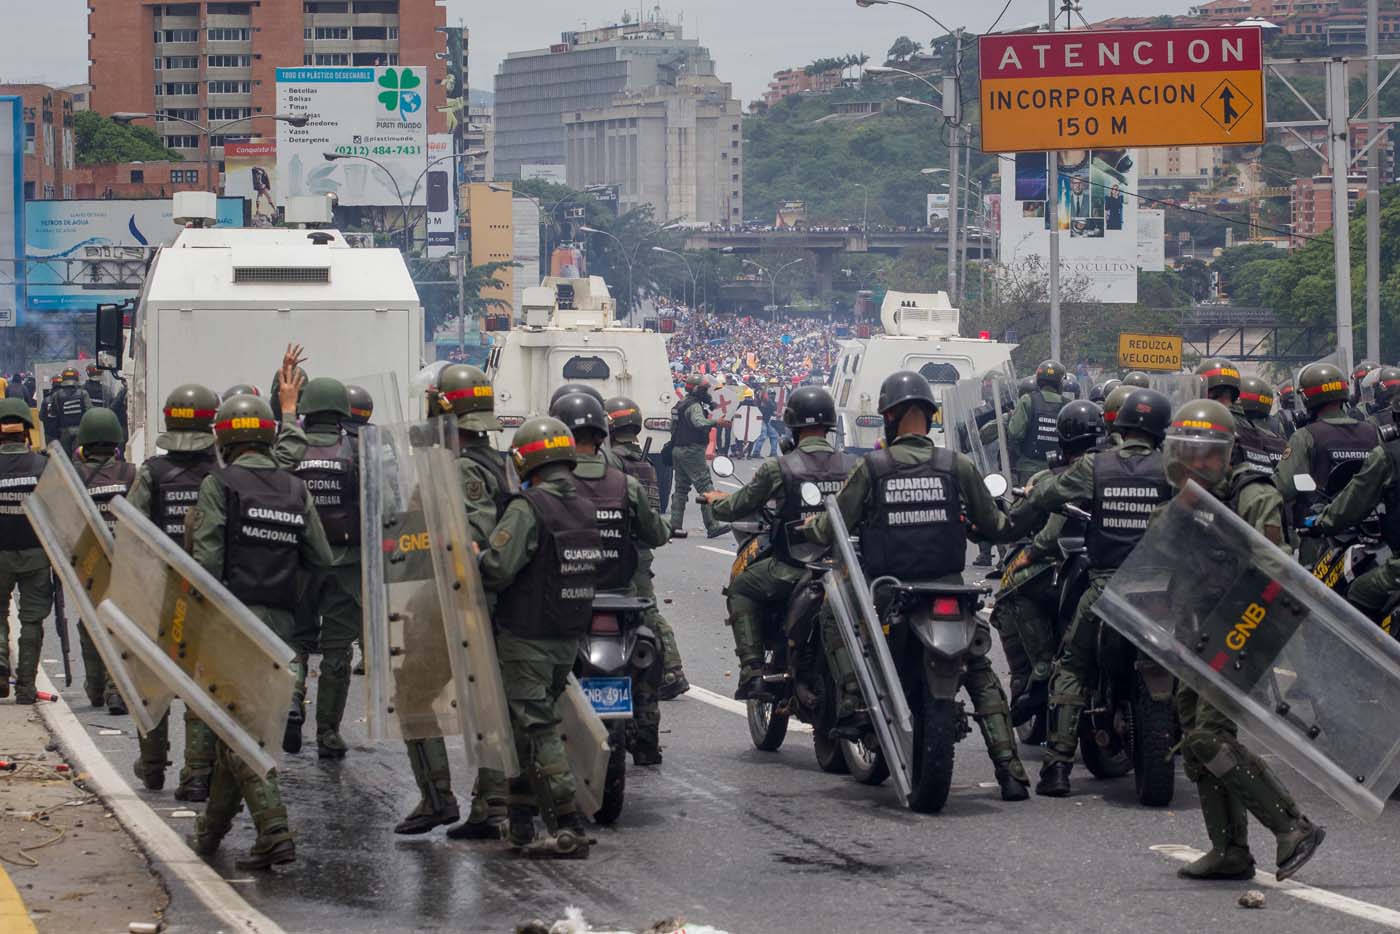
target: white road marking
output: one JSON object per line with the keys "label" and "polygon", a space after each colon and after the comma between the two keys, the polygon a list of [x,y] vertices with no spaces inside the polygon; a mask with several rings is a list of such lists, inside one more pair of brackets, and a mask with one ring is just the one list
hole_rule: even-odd
{"label": "white road marking", "polygon": [[697,548],[711,552],[727,556],[732,558],[737,556],[737,552],[713,546],[705,545],[696,545]]}
{"label": "white road marking", "polygon": [[[745,702],[738,701],[720,694],[692,684],[690,690],[681,698],[690,698],[731,713],[747,718],[747,706]],[[789,720],[789,732],[811,733],[812,729],[810,725],[793,720]]]}
{"label": "white road marking", "polygon": [[[1276,890],[1293,898],[1400,931],[1400,912],[1291,880],[1279,882],[1273,874],[1257,871],[1252,884]],[[1150,849],[1167,857],[1184,862],[1191,862],[1203,856],[1203,852],[1192,847],[1179,845],[1154,845]]]}
{"label": "white road marking", "polygon": [[[88,775],[88,781],[111,811],[152,859],[180,879],[209,910],[231,928],[244,934],[282,934],[283,928],[255,909],[206,863],[189,848],[178,833],[168,825],[134,791],[96,746],[61,694],[57,702],[38,705],[44,720],[63,748]],[[36,680],[40,689],[57,695],[60,691],[41,667]]]}
{"label": "white road marking", "polygon": [[717,479],[715,483],[734,489],[738,489],[742,488],[743,484],[724,479]]}

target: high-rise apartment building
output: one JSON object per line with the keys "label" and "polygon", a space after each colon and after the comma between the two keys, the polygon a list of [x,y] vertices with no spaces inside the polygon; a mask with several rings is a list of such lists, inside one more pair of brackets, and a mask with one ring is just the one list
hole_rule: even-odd
{"label": "high-rise apartment building", "polygon": [[[210,127],[255,115],[276,113],[276,68],[310,65],[368,66],[406,64],[428,67],[429,132],[444,132],[445,62],[438,54],[444,52],[446,13],[442,0],[243,0],[239,2],[162,2],[158,0],[88,0],[91,108],[101,113],[128,112],[164,113]],[[191,160],[203,160],[206,143],[194,129],[167,119],[157,126],[167,145]],[[215,161],[222,161],[222,139],[276,134],[270,120],[237,123],[212,139]]]}
{"label": "high-rise apartment building", "polygon": [[696,39],[684,39],[680,26],[655,19],[563,34],[560,42],[545,48],[510,54],[502,64],[495,80],[495,166],[499,178],[520,178],[521,165],[564,165],[570,186],[616,185],[622,210],[651,203],[658,218],[704,223],[730,223],[742,220],[741,110],[730,86],[716,77],[714,60]]}

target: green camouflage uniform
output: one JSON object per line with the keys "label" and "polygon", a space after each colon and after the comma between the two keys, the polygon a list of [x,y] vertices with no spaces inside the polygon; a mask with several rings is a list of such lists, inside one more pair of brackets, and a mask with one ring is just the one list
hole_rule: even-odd
{"label": "green camouflage uniform", "polygon": [[[267,851],[291,835],[275,772],[263,779],[217,738],[207,806],[197,825],[198,837],[217,840],[227,833],[246,800],[257,830],[254,854]],[[211,574],[223,581],[225,574],[226,489],[218,473],[205,477],[186,529],[192,530],[192,556]],[[334,560],[318,516],[308,494],[303,514],[306,522],[300,548],[302,569],[324,568]],[[286,609],[250,605],[248,609],[282,640],[290,645],[295,615]],[[280,467],[269,453],[245,450],[233,463],[255,470],[272,470]]]}
{"label": "green camouflage uniform", "polygon": [[[19,592],[18,615],[19,626],[18,663],[13,669],[18,699],[32,701],[43,638],[43,622],[52,609],[53,599],[52,570],[46,553],[42,547],[15,549],[0,541],[0,664],[0,677],[8,678],[12,671],[10,660],[10,630],[9,615],[11,594],[17,587]],[[0,444],[0,454],[25,454],[31,450],[23,443]],[[5,509],[22,507],[19,502],[5,503]]]}
{"label": "green camouflage uniform", "polygon": [[[764,649],[762,623],[764,608],[771,605],[784,606],[806,569],[787,563],[772,553],[749,564],[741,574],[730,583],[726,591],[730,623],[735,643],[735,653],[741,665],[740,684],[762,675]],[[778,460],[775,456],[764,461],[749,482],[738,491],[713,504],[714,517],[719,521],[729,522],[752,514],[771,501],[779,514],[785,502],[784,484]],[[825,437],[806,437],[799,442],[797,450],[818,453],[831,453],[835,449]]]}
{"label": "green camouflage uniform", "polygon": [[[101,706],[105,704],[105,698],[115,693],[115,687],[108,673],[105,665],[88,631],[88,622],[79,619],[78,630],[84,675],[84,690],[93,706]],[[116,460],[115,454],[106,457],[82,456],[79,462],[84,467],[99,468]]]}
{"label": "green camouflage uniform", "polygon": [[[994,766],[1003,767],[1023,783],[1028,780],[1018,756],[1005,693],[987,655],[967,659],[962,682],[973,704],[975,716]],[[972,536],[998,541],[1007,539],[1010,529],[972,461],[960,453],[956,457],[957,482]],[[837,715],[841,719],[854,713],[863,704],[849,654],[843,644],[829,605],[823,605],[820,622],[828,663],[839,692]],[[857,464],[835,499],[848,530],[857,535],[873,499],[867,457]],[[889,450],[896,464],[914,464],[929,460],[936,448],[931,437],[907,433],[896,438]],[[822,512],[808,530],[807,538],[824,543],[832,542],[831,520]],[[938,578],[936,583],[963,584],[961,573]]]}
{"label": "green camouflage uniform", "polygon": [[[1012,693],[1017,696],[1030,681],[1048,681],[1057,646],[1054,636],[1056,616],[1058,612],[1058,585],[1054,571],[1060,560],[1058,542],[1066,522],[1063,516],[1052,513],[1024,548],[1029,563],[1004,574],[991,618],[992,624],[1001,637],[1012,671]],[[1030,479],[1032,488],[1053,480],[1055,475],[1046,469]]]}
{"label": "green camouflage uniform", "polygon": [[[674,445],[672,449],[672,460],[674,475],[670,517],[670,524],[673,529],[682,529],[687,502],[692,485],[698,495],[714,489],[706,456],[706,444],[694,444],[684,446]],[[702,404],[696,401],[684,409],[681,417],[697,430],[706,431],[717,426],[717,421],[705,417]],[[711,507],[706,504],[700,508],[706,532],[714,532],[718,526]]]}

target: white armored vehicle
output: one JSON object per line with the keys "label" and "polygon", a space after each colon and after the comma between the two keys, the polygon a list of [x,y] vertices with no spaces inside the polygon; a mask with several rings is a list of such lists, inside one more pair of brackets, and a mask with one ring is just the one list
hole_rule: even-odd
{"label": "white armored vehicle", "polygon": [[959,310],[952,307],[946,293],[909,293],[889,291],[881,305],[881,320],[885,333],[871,338],[844,342],[831,373],[829,388],[838,403],[838,433],[848,451],[861,452],[872,450],[883,436],[883,422],[877,407],[880,384],[894,371],[911,369],[927,377],[941,401],[944,390],[961,380],[974,378],[995,370],[1007,370],[1015,344],[959,336]]}

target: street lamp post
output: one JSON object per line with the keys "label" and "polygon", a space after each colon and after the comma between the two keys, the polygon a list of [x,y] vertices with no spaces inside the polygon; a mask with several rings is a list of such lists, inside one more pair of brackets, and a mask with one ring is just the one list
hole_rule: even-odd
{"label": "street lamp post", "polygon": [[800,257],[772,270],[756,262],[743,258],[742,263],[758,269],[769,277],[772,292],[771,296],[772,320],[776,322],[777,307],[776,290],[777,276],[786,269],[805,261],[805,258]]}
{"label": "street lamp post", "polygon": [[620,239],[610,232],[584,225],[580,225],[579,230],[586,233],[604,235],[617,243],[619,251],[625,261],[627,272],[627,291],[629,316],[632,310],[633,294],[632,259],[628,255],[625,247]]}
{"label": "street lamp post", "polygon": [[402,190],[392,172],[382,163],[370,157],[356,154],[345,154],[328,151],[323,152],[323,157],[326,161],[331,162],[348,159],[366,161],[380,169],[389,179],[393,187],[402,212],[403,242],[402,249],[406,257],[412,253],[412,236],[409,217],[411,203],[421,182],[432,167],[440,162],[465,158],[471,158],[485,154],[488,150],[471,150],[458,153],[450,153],[428,162],[421,173],[416,178],[406,202],[403,196]]}
{"label": "street lamp post", "polygon": [[269,119],[280,122],[284,122],[295,127],[305,127],[309,121],[309,117],[302,115],[272,114],[256,114],[208,127],[187,119],[163,113],[120,112],[110,115],[113,121],[126,126],[138,119],[148,119],[174,121],[188,126],[198,131],[205,140],[206,176],[210,192],[218,196],[218,189],[214,176],[213,137],[236,125],[258,119]]}
{"label": "street lamp post", "polygon": [[[488,188],[495,192],[509,192],[514,196],[534,201],[542,215],[541,224],[545,231],[545,238],[544,242],[546,261],[551,254],[551,229],[556,220],[555,213],[562,204],[573,203],[577,193],[572,193],[561,199],[552,203],[547,212],[542,199],[524,192],[517,191],[513,188],[495,183],[487,182]],[[547,213],[548,221],[542,216]]]}
{"label": "street lamp post", "polygon": [[654,245],[651,249],[655,252],[661,253],[673,256],[681,260],[685,265],[692,282],[691,305],[692,311],[697,310],[698,298],[698,281],[690,263],[681,253]]}

